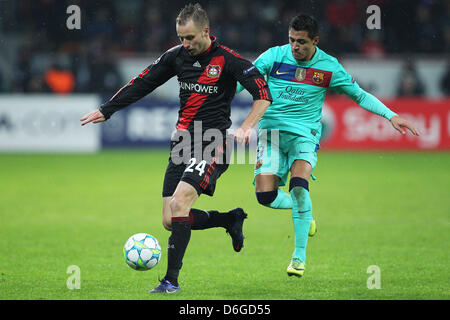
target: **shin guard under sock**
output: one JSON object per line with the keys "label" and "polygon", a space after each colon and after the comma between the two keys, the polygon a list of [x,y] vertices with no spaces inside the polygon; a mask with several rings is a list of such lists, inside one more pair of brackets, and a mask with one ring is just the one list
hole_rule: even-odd
{"label": "shin guard under sock", "polygon": [[191,233],[191,224],[188,217],[176,217],[172,219],[172,228],[171,235],[168,242],[168,259],[167,270],[166,274],[165,279],[171,282],[173,285],[178,286],[178,278],[179,272],[182,266],[182,261],[188,244],[190,239]]}
{"label": "shin guard under sock", "polygon": [[[312,204],[308,188],[308,182],[302,178],[303,181],[298,181],[291,183],[290,192],[293,204],[292,209],[292,214],[295,236],[295,250],[293,254],[293,258],[297,258],[306,263],[306,248],[308,240],[308,235],[312,217]],[[295,179],[301,179],[300,177]]]}

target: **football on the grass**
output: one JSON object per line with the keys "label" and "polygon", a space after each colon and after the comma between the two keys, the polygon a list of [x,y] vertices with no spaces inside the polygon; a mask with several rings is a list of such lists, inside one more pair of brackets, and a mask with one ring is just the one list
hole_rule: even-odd
{"label": "football on the grass", "polygon": [[151,269],[155,267],[158,263],[161,257],[161,248],[159,243],[157,239],[151,235],[144,233],[139,233],[131,236],[126,242],[123,248],[123,251],[126,262],[130,267],[136,270],[143,271]]}

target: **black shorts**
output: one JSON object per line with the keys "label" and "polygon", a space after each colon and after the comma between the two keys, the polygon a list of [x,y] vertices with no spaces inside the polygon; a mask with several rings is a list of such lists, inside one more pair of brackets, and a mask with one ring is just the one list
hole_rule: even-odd
{"label": "black shorts", "polygon": [[162,197],[169,197],[173,195],[179,182],[183,181],[189,184],[196,189],[198,195],[205,194],[213,197],[217,180],[228,168],[229,164],[229,155],[227,151],[227,141],[212,150],[211,156],[204,157],[201,155],[198,155],[196,151],[202,150],[202,154],[205,150],[209,153],[208,145],[203,143],[196,150],[193,145],[187,150],[181,151],[178,155],[183,157],[183,161],[180,161],[179,157],[174,158],[177,142],[171,141],[171,154],[165,174],[163,185]]}

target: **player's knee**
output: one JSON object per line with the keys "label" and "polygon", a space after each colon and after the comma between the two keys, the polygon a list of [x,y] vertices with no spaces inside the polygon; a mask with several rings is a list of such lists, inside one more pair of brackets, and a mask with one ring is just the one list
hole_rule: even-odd
{"label": "player's knee", "polygon": [[262,192],[256,192],[256,196],[258,203],[263,204],[261,205],[267,206],[271,203],[277,198],[278,190],[272,190],[274,191]]}
{"label": "player's knee", "polygon": [[177,194],[179,195],[174,195],[170,201],[171,217],[178,216],[183,216],[188,214],[189,212],[190,199],[189,197],[182,194]]}
{"label": "player's knee", "polygon": [[172,213],[177,212],[183,207],[183,202],[181,198],[179,197],[177,197],[173,196],[170,202],[170,208]]}

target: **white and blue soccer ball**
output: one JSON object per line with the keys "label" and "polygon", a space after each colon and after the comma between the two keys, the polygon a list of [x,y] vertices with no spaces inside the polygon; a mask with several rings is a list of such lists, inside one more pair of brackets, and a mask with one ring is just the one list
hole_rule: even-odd
{"label": "white and blue soccer ball", "polygon": [[136,270],[142,271],[149,270],[153,268],[157,265],[160,260],[161,256],[161,247],[157,239],[151,235],[144,233],[139,233],[131,236],[126,242],[123,248],[123,251],[126,262],[130,267]]}

